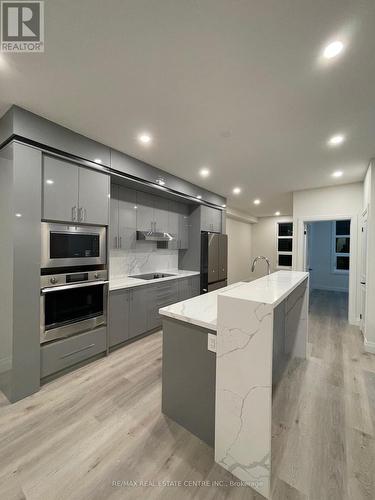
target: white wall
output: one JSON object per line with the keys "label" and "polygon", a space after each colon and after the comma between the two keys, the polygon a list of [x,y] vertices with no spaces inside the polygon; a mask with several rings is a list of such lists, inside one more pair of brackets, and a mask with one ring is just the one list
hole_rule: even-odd
{"label": "white wall", "polygon": [[310,267],[312,270],[310,273],[310,283],[312,289],[319,289],[335,291],[348,291],[349,283],[349,274],[333,272],[332,267],[332,254],[333,248],[332,225],[332,221],[315,222],[310,225],[311,236],[310,245]]}
{"label": "white wall", "polygon": [[228,236],[228,284],[236,283],[236,282],[250,279],[251,275],[251,258],[252,230],[253,226],[247,222],[239,221],[227,216],[226,223],[226,232]]}
{"label": "white wall", "polygon": [[[253,241],[252,248],[252,259],[259,255],[265,256],[270,260],[271,266],[271,272],[277,271],[277,260],[276,237],[276,224],[279,222],[288,222],[292,221],[292,217],[283,217],[265,217],[259,218],[258,222],[252,226],[253,230],[252,237]],[[255,272],[251,274],[251,279],[256,279],[267,274],[267,267],[265,262],[259,261],[256,266]]]}
{"label": "white wall", "polygon": [[293,263],[295,270],[303,270],[304,266],[304,252],[303,221],[333,220],[342,217],[351,219],[351,254],[349,280],[349,322],[353,324],[359,324],[360,305],[359,300],[359,258],[358,245],[360,240],[359,235],[359,220],[361,216],[363,204],[363,182],[330,187],[299,191],[293,193],[293,214],[294,228]]}

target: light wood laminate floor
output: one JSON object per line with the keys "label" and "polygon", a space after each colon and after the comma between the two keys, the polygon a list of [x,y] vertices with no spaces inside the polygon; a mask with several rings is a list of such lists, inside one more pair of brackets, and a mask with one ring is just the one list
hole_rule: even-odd
{"label": "light wood laminate floor", "polygon": [[[6,500],[19,499],[38,500],[77,499],[81,500],[135,498],[150,499],[221,498],[258,500],[262,498],[247,487],[227,485],[235,478],[214,463],[213,450],[160,413],[161,387],[161,350],[162,334],[158,332],[78,370],[45,385],[40,392],[13,405],[9,405],[4,397],[0,396],[0,498]],[[274,416],[272,450],[274,470],[273,499],[347,500],[375,499],[375,357],[364,353],[359,329],[347,325],[347,299],[344,293],[314,292],[311,297],[309,344],[309,360],[292,363],[274,394]],[[182,485],[158,486],[157,481],[181,481]],[[207,486],[189,486],[185,481],[207,481]],[[153,481],[154,485],[138,485],[142,481]],[[209,485],[215,481],[223,482],[216,486]]]}

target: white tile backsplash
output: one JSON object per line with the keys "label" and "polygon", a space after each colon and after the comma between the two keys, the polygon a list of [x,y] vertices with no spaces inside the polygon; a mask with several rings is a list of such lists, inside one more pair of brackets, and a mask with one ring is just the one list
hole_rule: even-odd
{"label": "white tile backsplash", "polygon": [[110,255],[110,279],[122,278],[131,275],[163,270],[174,269],[178,269],[178,250],[158,249],[155,242],[144,242],[136,242],[136,249],[130,250],[111,250]]}

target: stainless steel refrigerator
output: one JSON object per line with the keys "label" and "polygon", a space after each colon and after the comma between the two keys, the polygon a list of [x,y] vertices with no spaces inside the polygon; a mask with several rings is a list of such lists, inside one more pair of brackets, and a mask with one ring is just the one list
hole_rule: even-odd
{"label": "stainless steel refrigerator", "polygon": [[205,232],[201,232],[201,294],[203,294],[227,286],[227,235]]}

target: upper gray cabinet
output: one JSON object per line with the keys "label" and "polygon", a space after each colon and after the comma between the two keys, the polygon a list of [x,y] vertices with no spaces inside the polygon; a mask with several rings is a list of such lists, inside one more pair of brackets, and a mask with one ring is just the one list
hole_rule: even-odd
{"label": "upper gray cabinet", "polygon": [[170,200],[168,210],[168,232],[175,238],[167,245],[171,249],[187,249],[189,241],[188,235],[189,225],[189,215],[188,206],[184,204]]}
{"label": "upper gray cabinet", "polygon": [[111,201],[110,205],[111,209],[110,222],[110,235],[109,244],[111,249],[122,249],[127,250],[136,248],[136,220],[137,216],[136,191],[130,189],[119,185],[112,184],[111,189]]}
{"label": "upper gray cabinet", "polygon": [[65,222],[78,222],[101,225],[107,225],[109,221],[109,175],[85,168],[72,163],[52,157],[45,156],[43,166],[43,219]]}
{"label": "upper gray cabinet", "polygon": [[201,207],[201,231],[207,231],[212,232],[221,233],[222,229],[222,211],[217,209],[203,205]]}
{"label": "upper gray cabinet", "polygon": [[78,221],[78,187],[79,185],[78,166],[52,157],[45,156],[43,168],[43,218],[58,221]]}
{"label": "upper gray cabinet", "polygon": [[141,231],[168,232],[168,200],[148,193],[141,192],[137,192],[137,230]]}

